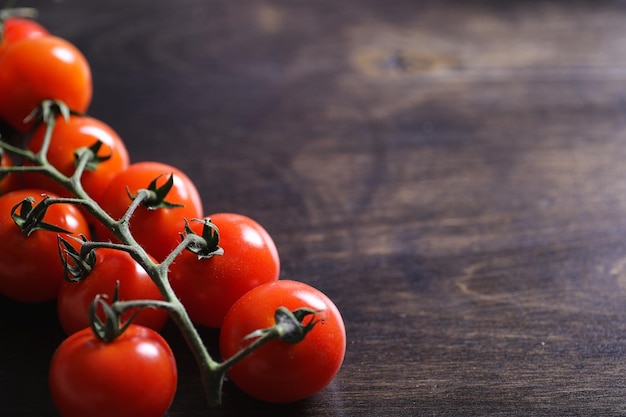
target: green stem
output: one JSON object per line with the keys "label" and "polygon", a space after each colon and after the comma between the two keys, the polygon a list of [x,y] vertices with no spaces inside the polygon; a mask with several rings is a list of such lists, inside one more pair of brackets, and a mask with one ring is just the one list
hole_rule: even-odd
{"label": "green stem", "polygon": [[279,325],[275,325],[267,330],[263,335],[259,337],[229,358],[220,363],[216,371],[225,373],[226,371],[236,363],[243,359],[263,345],[270,341],[281,339],[283,332],[279,329]]}
{"label": "green stem", "polygon": [[44,136],[40,150],[36,153],[37,159],[40,165],[44,166],[48,166],[47,154],[50,146],[53,132],[56,125],[56,115],[52,115],[52,117],[49,117],[46,121],[46,128],[44,134]]}
{"label": "green stem", "polygon": [[[35,154],[29,150],[14,146],[6,142],[0,141],[0,148],[1,148],[15,154],[27,159],[33,162],[37,162],[37,158]],[[3,167],[4,169],[9,168],[7,167]]]}
{"label": "green stem", "polygon": [[174,322],[181,331],[182,335],[190,349],[199,368],[204,390],[209,406],[216,406],[221,404],[221,393],[223,374],[217,376],[215,370],[220,365],[210,355],[204,343],[185,309],[178,299],[172,291],[173,298],[170,302],[173,308],[170,311],[170,316]]}
{"label": "green stem", "polygon": [[132,309],[141,308],[158,308],[167,310],[169,312],[173,311],[172,308],[173,308],[172,303],[166,301],[158,300],[146,300],[120,300],[115,302],[112,306],[117,313],[121,315],[128,310]]}
{"label": "green stem", "polygon": [[137,194],[132,200],[127,210],[123,216],[119,221],[120,233],[122,228],[124,232],[123,234],[126,235],[128,234],[130,225],[130,220],[135,211],[141,206],[142,202],[148,200],[151,195],[149,191],[145,189],[140,189]]}

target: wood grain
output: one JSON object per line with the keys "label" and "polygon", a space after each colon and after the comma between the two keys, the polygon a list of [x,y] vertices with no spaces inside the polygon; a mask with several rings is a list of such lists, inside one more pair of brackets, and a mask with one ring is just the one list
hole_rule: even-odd
{"label": "wood grain", "polygon": [[[625,387],[626,203],[626,50],[625,3],[617,1],[422,1],[268,1],[182,0],[178,2],[65,0],[60,2],[36,1],[43,24],[80,46],[92,64],[96,91],[90,113],[114,126],[128,143],[133,160],[156,159],[180,166],[198,183],[208,212],[241,211],[261,221],[276,239],[283,265],[281,277],[303,280],[327,292],[344,313],[350,342],[344,367],[331,386],[311,399],[287,407],[252,402],[227,384],[225,406],[209,412],[205,407],[195,368],[174,328],[165,330],[180,360],[181,384],[169,416],[269,414],[279,416],[552,415],[625,415]],[[2,299],[0,358],[0,415],[55,416],[46,388],[46,369],[51,353],[62,338],[51,305],[24,307]],[[217,336],[211,330],[203,332],[209,344]]]}

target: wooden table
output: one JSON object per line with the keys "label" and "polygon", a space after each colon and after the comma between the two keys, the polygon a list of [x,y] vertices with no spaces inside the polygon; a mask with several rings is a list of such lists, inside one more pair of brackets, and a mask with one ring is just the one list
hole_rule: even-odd
{"label": "wooden table", "polygon": [[[456,1],[368,0],[364,1],[92,0],[39,1],[29,3],[40,9],[42,23],[81,48],[93,66],[95,94],[90,113],[112,125],[127,142],[133,160],[159,160],[182,168],[193,178],[202,193],[207,212],[238,211],[259,220],[275,238],[283,261],[281,278],[302,280],[326,292],[341,307],[349,338],[345,364],[333,383],[319,395],[292,406],[272,406],[251,401],[227,384],[223,408],[207,410],[195,366],[175,328],[164,330],[178,356],[180,388],[168,416],[243,415],[303,416],[442,416],[617,415],[626,413],[626,24],[626,3],[617,1]],[[0,416],[56,416],[47,391],[47,368],[52,351],[64,337],[56,321],[54,304],[23,306],[1,299]],[[216,332],[202,330],[210,344]]]}

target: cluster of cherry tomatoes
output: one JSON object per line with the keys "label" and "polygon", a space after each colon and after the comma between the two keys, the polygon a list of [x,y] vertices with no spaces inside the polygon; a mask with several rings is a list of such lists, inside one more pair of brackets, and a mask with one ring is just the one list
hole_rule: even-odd
{"label": "cluster of cherry tomatoes", "polygon": [[[131,162],[123,140],[104,121],[85,115],[92,97],[91,68],[82,53],[68,41],[50,34],[47,29],[29,19],[9,17],[4,20],[0,50],[0,117],[14,138],[34,153],[42,150],[46,125],[35,125],[31,116],[44,99],[60,100],[74,111],[68,118],[58,116],[46,154],[48,162],[69,177],[75,170],[75,150],[100,143],[101,162],[85,171],[81,180],[84,189],[99,206],[116,220],[125,214],[133,195],[156,180],[159,185],[173,177],[173,185],[166,197],[171,206],[152,210],[139,206],[129,222],[133,237],[158,264],[179,244],[187,220],[209,218],[219,231],[219,244],[224,254],[203,260],[190,251],[184,251],[169,268],[169,282],[195,325],[220,328],[220,354],[227,359],[248,343],[247,334],[274,325],[274,313],[280,305],[293,310],[304,307],[321,312],[322,320],[300,343],[270,342],[233,366],[228,376],[240,389],[264,401],[292,402],[314,394],[328,384],[340,367],[345,353],[345,329],[337,308],[323,293],[303,283],[279,279],[280,261],[274,241],[262,226],[247,216],[231,213],[204,214],[201,198],[193,182],[183,171],[162,162]],[[162,296],[154,282],[127,252],[109,248],[95,249],[86,279],[71,280],[59,254],[59,236],[77,248],[81,243],[72,237],[115,242],[116,237],[84,209],[74,204],[51,204],[42,221],[63,228],[64,233],[41,229],[25,234],[15,220],[25,208],[24,198],[31,198],[31,206],[48,197],[72,197],[65,188],[39,172],[27,169],[0,177],[0,238],[4,249],[0,253],[0,295],[26,303],[57,300],[59,320],[68,337],[54,353],[50,371],[50,386],[54,402],[63,416],[161,416],[172,402],[178,378],[172,352],[159,333],[169,316],[165,310],[143,309],[121,336],[109,343],[96,338],[89,326],[88,308],[98,293],[112,297],[119,281],[119,300],[159,300]],[[2,152],[1,166],[28,165],[33,162],[15,160],[9,152]],[[190,221],[188,228],[201,235],[203,223]]]}

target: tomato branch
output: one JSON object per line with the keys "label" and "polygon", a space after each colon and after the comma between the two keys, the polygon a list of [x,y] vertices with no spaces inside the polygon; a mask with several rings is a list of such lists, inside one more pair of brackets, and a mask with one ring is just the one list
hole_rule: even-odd
{"label": "tomato branch", "polygon": [[[37,162],[37,158],[36,154],[27,149],[21,148],[22,147],[17,147],[5,141],[0,140],[0,148],[10,152],[28,160],[33,162]],[[11,171],[18,171],[22,169],[27,167],[2,167],[3,170],[7,169]]]}
{"label": "tomato branch", "polygon": [[133,215],[137,209],[141,206],[144,201],[149,200],[152,196],[152,192],[147,189],[142,189],[137,192],[137,195],[131,197],[131,203],[125,213],[122,217],[118,222],[120,230],[124,230],[124,234],[127,235],[129,234],[129,228],[130,220]]}
{"label": "tomato branch", "polygon": [[176,308],[171,302],[160,300],[149,300],[146,299],[142,300],[118,300],[111,304],[112,309],[118,314],[121,315],[127,311],[133,309],[156,308],[164,309],[170,311]]}

